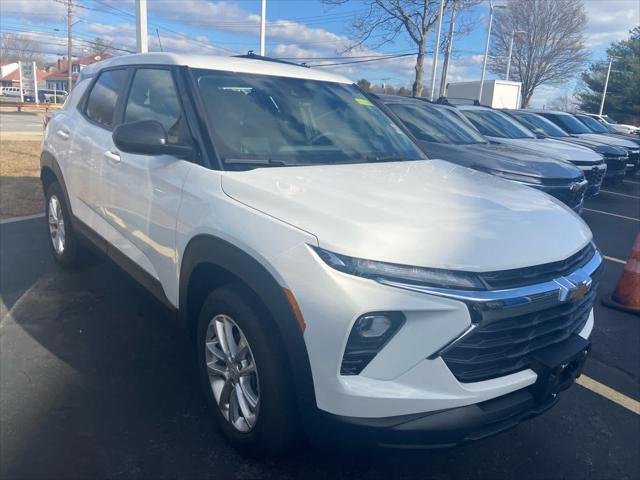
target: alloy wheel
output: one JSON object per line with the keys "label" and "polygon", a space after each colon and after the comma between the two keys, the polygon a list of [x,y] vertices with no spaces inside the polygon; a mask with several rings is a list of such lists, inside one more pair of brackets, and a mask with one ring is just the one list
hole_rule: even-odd
{"label": "alloy wheel", "polygon": [[50,237],[55,251],[58,256],[60,256],[64,253],[65,247],[65,225],[61,203],[56,195],[51,195],[48,205],[48,218]]}
{"label": "alloy wheel", "polygon": [[257,421],[260,401],[258,374],[253,354],[245,336],[241,329],[229,316],[220,314],[214,317],[208,324],[205,341],[205,359],[210,385],[215,399],[224,418],[240,432],[248,432],[253,429]]}

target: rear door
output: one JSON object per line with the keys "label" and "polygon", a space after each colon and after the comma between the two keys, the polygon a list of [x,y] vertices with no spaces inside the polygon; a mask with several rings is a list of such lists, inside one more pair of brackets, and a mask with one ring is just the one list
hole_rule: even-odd
{"label": "rear door", "polygon": [[71,181],[74,187],[74,214],[109,242],[117,240],[118,233],[107,220],[109,214],[105,209],[108,191],[103,174],[106,166],[112,161],[109,155],[112,131],[128,75],[127,68],[115,68],[101,71],[91,86],[79,108],[83,119],[66,132],[73,140],[72,148]]}
{"label": "rear door", "polygon": [[[106,149],[115,159],[104,163],[103,179],[108,190],[107,214],[110,222],[122,235],[116,247],[165,286],[176,274],[175,236],[177,213],[180,205],[183,183],[193,163],[168,155],[148,155],[134,154],[118,151],[110,137]],[[167,133],[167,143],[191,145],[193,141],[184,112],[172,69],[159,67],[137,67],[132,75],[127,95],[123,104],[121,122],[127,123],[145,120],[154,120],[160,122]],[[166,292],[170,299],[172,292]]]}

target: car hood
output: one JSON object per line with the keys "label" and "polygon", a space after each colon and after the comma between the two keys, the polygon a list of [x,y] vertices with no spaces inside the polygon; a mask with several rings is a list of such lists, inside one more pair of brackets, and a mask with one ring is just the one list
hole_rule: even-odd
{"label": "car hood", "polygon": [[242,172],[224,172],[221,181],[224,192],[235,200],[316,236],[320,247],[351,256],[402,264],[472,271],[492,271],[542,264],[565,259],[585,246],[591,239],[591,232],[579,216],[550,196],[527,187],[441,160],[414,161],[326,166],[271,167]]}
{"label": "car hood", "polygon": [[605,136],[619,139],[631,142],[637,144],[635,145],[640,145],[640,137],[635,135],[630,135],[619,133],[606,133]]}
{"label": "car hood", "polygon": [[578,134],[579,138],[584,138],[602,143],[609,145],[625,148],[638,149],[638,145],[634,142],[627,140],[617,138],[602,134],[592,133]]}
{"label": "car hood", "polygon": [[457,145],[418,141],[418,143],[426,154],[431,158],[440,158],[467,167],[485,171],[490,170],[527,176],[542,180],[547,179],[565,179],[569,181],[581,176],[581,171],[570,163],[554,159],[548,156],[537,154],[530,150],[502,144],[479,144]]}
{"label": "car hood", "polygon": [[529,150],[542,155],[547,155],[553,158],[564,160],[569,162],[574,161],[598,163],[602,161],[602,157],[598,154],[587,148],[582,147],[578,145],[573,145],[548,138],[538,139],[539,138],[531,139],[516,139],[489,137],[493,141],[502,144],[510,145]]}
{"label": "car hood", "polygon": [[626,151],[624,149],[610,145],[605,144],[600,141],[598,141],[571,135],[573,136],[561,137],[556,137],[556,140],[562,142],[585,147],[585,148],[596,149],[598,154],[607,155],[624,155]]}

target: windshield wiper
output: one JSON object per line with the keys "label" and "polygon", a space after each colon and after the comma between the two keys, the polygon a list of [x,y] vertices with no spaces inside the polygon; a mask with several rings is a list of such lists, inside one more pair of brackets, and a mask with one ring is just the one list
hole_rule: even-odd
{"label": "windshield wiper", "polygon": [[275,160],[270,158],[258,159],[250,159],[228,158],[223,158],[222,161],[225,165],[230,165],[253,166],[290,166],[294,164],[288,163],[281,160]]}

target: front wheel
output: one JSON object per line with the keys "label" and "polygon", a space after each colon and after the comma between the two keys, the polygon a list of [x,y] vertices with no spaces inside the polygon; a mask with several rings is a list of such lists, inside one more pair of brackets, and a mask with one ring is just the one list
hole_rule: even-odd
{"label": "front wheel", "polygon": [[213,291],[204,302],[199,319],[197,337],[198,361],[201,379],[208,405],[217,424],[227,439],[242,452],[263,456],[279,455],[288,451],[298,435],[297,413],[285,353],[266,313],[249,290],[241,286],[230,286]]}
{"label": "front wheel", "polygon": [[71,223],[70,213],[64,199],[59,183],[53,182],[48,188],[46,192],[46,208],[47,232],[50,240],[49,243],[55,260],[64,268],[70,269],[79,266],[82,262],[84,252],[82,245],[79,244],[79,240]]}

